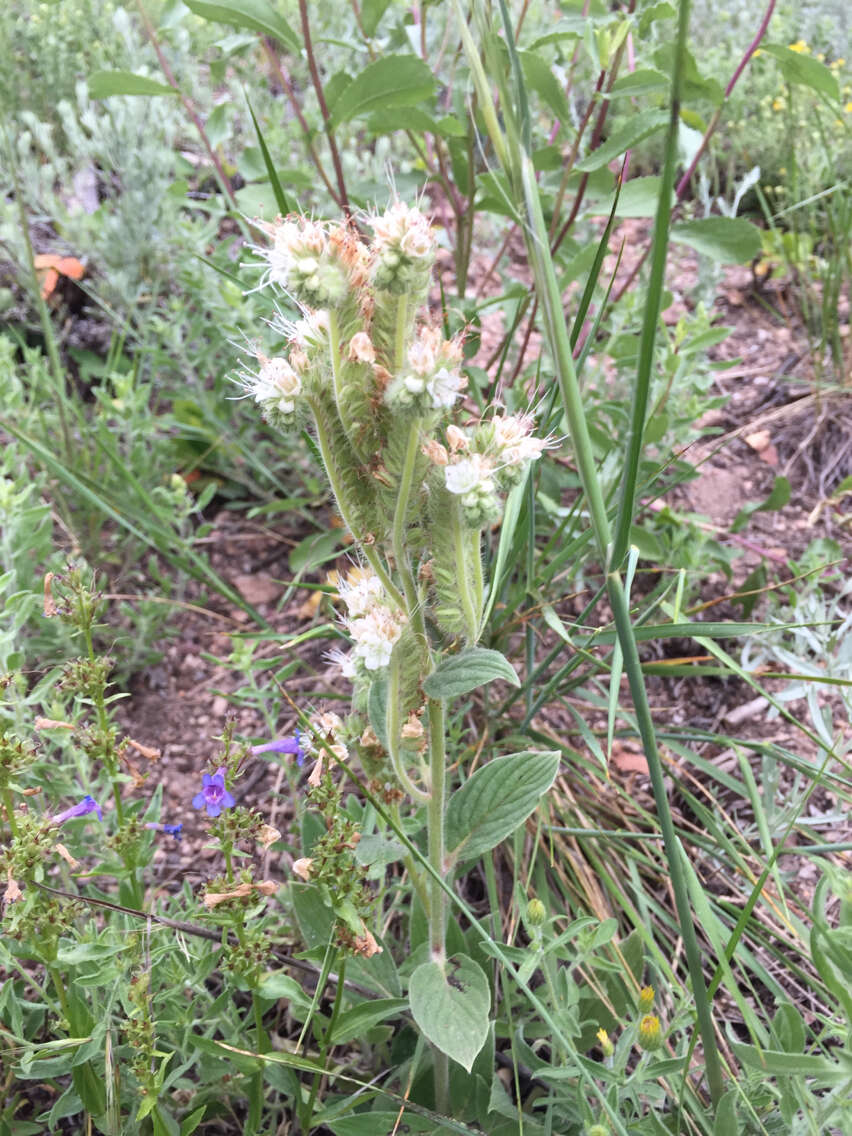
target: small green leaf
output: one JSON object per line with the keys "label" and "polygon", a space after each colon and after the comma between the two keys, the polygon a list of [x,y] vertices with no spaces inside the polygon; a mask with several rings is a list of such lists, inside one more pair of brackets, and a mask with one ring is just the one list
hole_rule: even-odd
{"label": "small green leaf", "polygon": [[430,97],[434,88],[435,81],[431,70],[424,61],[413,55],[389,55],[376,60],[352,79],[338,95],[331,109],[331,126],[335,127],[343,123],[379,110],[405,106],[413,106]]}
{"label": "small green leaf", "polygon": [[204,1118],[206,1111],[206,1104],[193,1112],[182,1121],[180,1131],[180,1136],[192,1136]]}
{"label": "small green leaf", "polygon": [[223,23],[238,28],[244,28],[262,35],[272,37],[294,52],[301,51],[301,41],[287,22],[267,0],[228,0],[228,2],[210,2],[210,0],[185,0],[186,5],[194,14],[213,22]]}
{"label": "small green leaf", "polygon": [[742,263],[751,260],[759,254],[761,249],[761,231],[744,218],[733,218],[718,216],[712,216],[694,220],[681,222],[673,226],[671,233],[672,240],[686,245],[722,264]]}
{"label": "small green leaf", "polygon": [[369,1029],[390,1017],[396,1017],[406,1009],[407,1003],[405,999],[377,999],[361,1003],[340,1013],[333,1025],[330,1036],[325,1042],[335,1045],[344,1044],[356,1038],[361,1038]]}
{"label": "small green leaf", "polygon": [[364,32],[368,37],[373,36],[382,17],[389,5],[390,0],[364,0],[361,6],[361,21]]}
{"label": "small green leaf", "polygon": [[556,751],[539,752],[524,751],[494,759],[471,776],[466,783],[450,796],[446,824],[446,841],[448,852],[455,860],[472,858],[488,851],[510,835],[535,809],[541,797],[552,785],[559,768],[560,754]]}
{"label": "small green leaf", "polygon": [[453,699],[497,679],[507,681],[516,686],[520,686],[520,681],[513,667],[500,652],[485,648],[470,647],[446,659],[424,680],[423,689],[429,698]]}
{"label": "small green leaf", "polygon": [[411,976],[409,991],[411,1011],[417,1026],[431,1043],[470,1072],[474,1061],[488,1037],[490,996],[488,980],[481,967],[465,955],[454,955],[443,963],[431,961],[420,965]]}
{"label": "small green leaf", "polygon": [[290,976],[282,972],[271,972],[262,977],[257,989],[259,997],[275,1001],[285,999],[300,1005],[310,1005],[310,1000],[306,996],[300,985]]}
{"label": "small green leaf", "polygon": [[115,95],[140,96],[177,95],[178,91],[172,87],[147,77],[124,71],[109,71],[103,70],[93,73],[88,80],[88,87],[91,98],[100,99]]}
{"label": "small green leaf", "polygon": [[807,54],[794,51],[788,47],[775,44],[762,44],[761,52],[778,59],[784,77],[789,83],[808,87],[817,93],[836,101],[840,101],[840,90],[838,78],[825,64]]}
{"label": "small green leaf", "polygon": [[593,171],[605,166],[644,139],[665,128],[669,118],[668,111],[646,111],[631,118],[625,125],[615,132],[602,144],[574,166],[576,170],[587,172]]}

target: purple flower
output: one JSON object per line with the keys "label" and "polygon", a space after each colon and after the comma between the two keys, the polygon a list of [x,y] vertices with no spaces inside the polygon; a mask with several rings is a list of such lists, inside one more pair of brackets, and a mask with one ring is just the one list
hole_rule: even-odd
{"label": "purple flower", "polygon": [[55,815],[51,819],[51,823],[61,825],[66,821],[70,819],[86,815],[92,812],[96,812],[99,820],[103,821],[103,816],[101,808],[91,795],[86,795],[81,802]]}
{"label": "purple flower", "polygon": [[144,825],[146,829],[157,831],[173,836],[176,841],[180,841],[182,836],[182,823],[173,824],[169,824],[157,822],[148,822]]}
{"label": "purple flower", "polygon": [[193,799],[192,803],[194,807],[199,809],[205,807],[209,816],[214,818],[219,816],[223,808],[232,808],[235,804],[235,800],[225,787],[224,778],[225,766],[218,769],[213,775],[203,774],[203,788]]}
{"label": "purple flower", "polygon": [[303,734],[299,729],[295,729],[293,737],[288,737],[252,747],[251,752],[253,756],[266,752],[272,752],[296,755],[297,765],[301,767],[304,763],[306,751],[302,744]]}

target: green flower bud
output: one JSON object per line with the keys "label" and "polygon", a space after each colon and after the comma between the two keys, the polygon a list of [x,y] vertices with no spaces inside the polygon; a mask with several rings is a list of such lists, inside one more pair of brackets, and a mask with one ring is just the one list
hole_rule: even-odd
{"label": "green flower bud", "polygon": [[546,918],[546,910],[544,905],[540,899],[534,897],[528,902],[527,913],[527,920],[530,925],[535,927],[543,924]]}

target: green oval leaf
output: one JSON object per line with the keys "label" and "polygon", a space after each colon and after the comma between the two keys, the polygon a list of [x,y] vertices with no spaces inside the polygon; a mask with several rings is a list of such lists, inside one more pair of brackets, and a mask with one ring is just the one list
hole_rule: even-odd
{"label": "green oval leaf", "polygon": [[794,51],[788,47],[775,44],[762,44],[761,52],[772,56],[778,60],[784,78],[790,83],[808,87],[819,94],[825,95],[835,101],[840,101],[840,90],[838,78],[825,64],[807,54]]}
{"label": "green oval leaf", "polygon": [[420,965],[412,974],[409,987],[409,1000],[412,1014],[417,1025],[430,1042],[470,1072],[474,1061],[488,1037],[490,994],[487,976],[473,960],[463,955],[454,955],[442,964],[432,961]]}
{"label": "green oval leaf", "polygon": [[124,71],[108,71],[104,70],[93,73],[88,80],[89,95],[94,99],[99,99],[117,95],[142,96],[177,95],[178,91],[172,87],[147,77]]}
{"label": "green oval leaf", "polygon": [[594,171],[606,165],[642,140],[661,130],[667,125],[669,118],[668,111],[653,110],[644,112],[633,117],[620,129],[616,131],[602,144],[575,165],[575,169],[584,172]]}
{"label": "green oval leaf", "polygon": [[513,667],[500,652],[485,648],[471,647],[446,659],[424,680],[423,688],[428,697],[435,698],[452,699],[497,679],[502,679],[520,687],[520,681]]}
{"label": "green oval leaf", "polygon": [[760,253],[761,245],[760,230],[743,218],[714,216],[678,223],[672,227],[671,236],[672,240],[686,245],[722,264],[742,263],[751,260]]}
{"label": "green oval leaf", "polygon": [[424,61],[413,55],[390,55],[376,60],[357,75],[338,93],[331,109],[331,127],[378,110],[415,105],[431,96],[435,82],[432,71]]}
{"label": "green oval leaf", "polygon": [[247,29],[265,35],[273,37],[294,52],[301,51],[301,42],[286,20],[265,0],[228,0],[228,2],[210,2],[210,0],[185,0],[187,6],[194,14],[213,22],[224,23],[234,27]]}
{"label": "green oval leaf", "polygon": [[406,1010],[407,1002],[403,999],[390,998],[363,1002],[340,1013],[335,1021],[328,1041],[334,1045],[343,1044],[352,1040],[362,1038],[367,1031],[387,1018],[397,1016]]}
{"label": "green oval leaf", "polygon": [[539,752],[524,751],[495,759],[473,774],[464,785],[450,796],[446,824],[446,841],[448,852],[454,859],[475,857],[489,850],[506,838],[534,811],[541,797],[552,785],[559,768],[560,755],[557,751]]}

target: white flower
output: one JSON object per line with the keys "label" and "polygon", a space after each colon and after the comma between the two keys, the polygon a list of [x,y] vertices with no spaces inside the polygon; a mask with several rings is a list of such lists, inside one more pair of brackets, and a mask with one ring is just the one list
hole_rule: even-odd
{"label": "white flower", "polygon": [[396,248],[410,258],[419,259],[430,257],[434,248],[434,243],[431,228],[425,216],[415,207],[410,207],[402,202],[396,202],[383,214],[370,220],[375,236],[374,244],[381,249]]}
{"label": "white flower", "polygon": [[543,451],[548,447],[548,442],[533,436],[531,432],[536,424],[530,415],[518,415],[516,416],[497,416],[492,421],[494,436],[494,446],[497,451],[497,458],[503,465],[518,466],[538,459]]}
{"label": "white flower", "polygon": [[408,349],[407,357],[411,370],[420,375],[426,375],[434,371],[438,363],[438,354],[442,341],[442,336],[438,329],[427,327],[421,327],[417,338]]}
{"label": "white flower", "polygon": [[393,647],[402,634],[403,617],[383,606],[375,606],[361,617],[351,621],[347,627],[355,642],[353,654],[362,660],[367,670],[377,670],[389,665]]}
{"label": "white flower", "polygon": [[356,668],[355,661],[352,655],[344,652],[336,648],[334,648],[328,652],[327,657],[331,663],[339,667],[343,677],[351,681],[356,677]]}
{"label": "white flower", "polygon": [[426,388],[432,400],[433,409],[450,408],[466,385],[464,377],[457,372],[449,371],[446,367],[442,367],[427,381]]}
{"label": "white flower", "polygon": [[461,451],[467,451],[470,447],[470,441],[466,434],[458,427],[453,424],[447,425],[446,434],[450,450],[454,453]]}
{"label": "white flower", "polygon": [[407,391],[415,395],[423,393],[427,385],[426,381],[422,378],[412,375],[410,375],[404,378],[403,383]]}
{"label": "white flower", "polygon": [[372,608],[381,604],[384,598],[384,589],[381,581],[377,575],[360,569],[354,569],[347,580],[337,582],[338,593],[345,604],[350,618],[356,618],[365,614]]}
{"label": "white flower", "polygon": [[490,463],[480,454],[474,454],[469,457],[445,466],[445,484],[448,491],[455,495],[464,496],[477,489],[491,491],[493,487]]}
{"label": "white flower", "polygon": [[295,408],[295,400],[301,392],[302,384],[299,376],[286,359],[279,357],[262,361],[259,373],[250,384],[250,392],[258,403],[265,406],[271,404],[283,414],[291,414]]}

